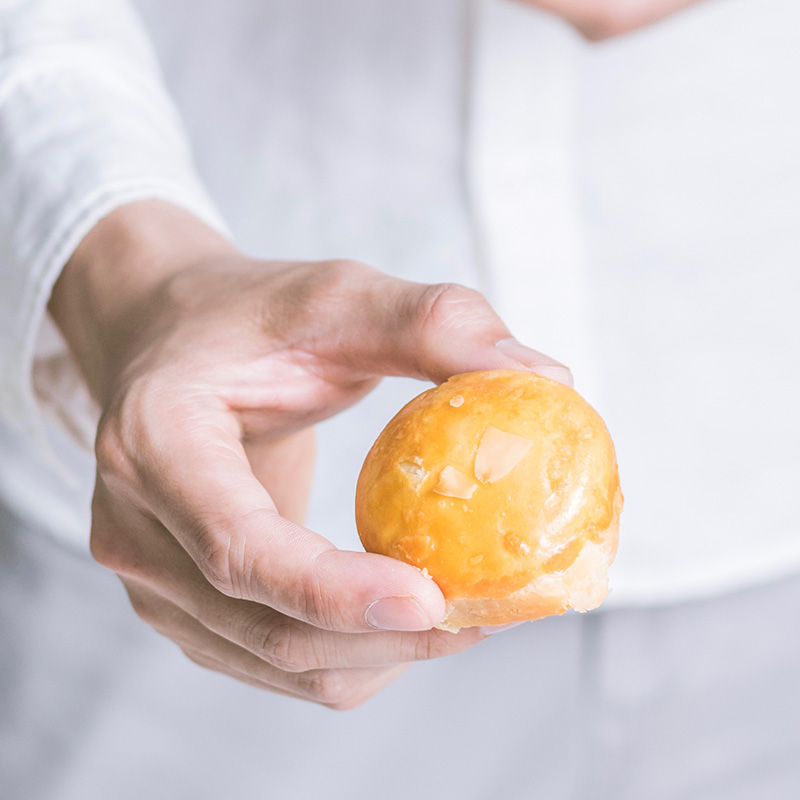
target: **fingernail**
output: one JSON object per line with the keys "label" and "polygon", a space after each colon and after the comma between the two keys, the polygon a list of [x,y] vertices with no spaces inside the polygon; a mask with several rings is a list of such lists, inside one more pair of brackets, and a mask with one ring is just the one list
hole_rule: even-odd
{"label": "fingernail", "polygon": [[573,386],[573,377],[569,368],[548,356],[524,345],[514,338],[506,338],[497,342],[495,346],[502,354],[513,359],[526,368],[551,379],[571,387]]}
{"label": "fingernail", "polygon": [[514,628],[525,623],[527,620],[523,620],[497,626],[481,626],[480,631],[483,636],[488,636]]}
{"label": "fingernail", "polygon": [[375,601],[366,610],[365,617],[367,624],[374,628],[382,630],[409,631],[417,631],[428,630],[433,626],[434,622],[413,597],[390,597]]}

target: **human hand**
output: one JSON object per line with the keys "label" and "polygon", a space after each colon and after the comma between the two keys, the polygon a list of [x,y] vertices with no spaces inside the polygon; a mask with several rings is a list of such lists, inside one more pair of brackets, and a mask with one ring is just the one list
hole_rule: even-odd
{"label": "human hand", "polygon": [[407,375],[437,381],[467,370],[532,366],[568,382],[568,370],[542,355],[505,341],[511,334],[478,293],[459,286],[430,286],[397,280],[361,264],[341,261],[309,264],[258,261],[247,258],[192,217],[164,203],[152,202],[129,205],[99,224],[81,245],[56,285],[49,309],[67,338],[103,411],[96,444],[98,466],[90,544],[96,561],[118,573],[138,614],[202,665],[260,687],[339,708],[354,707],[381,689],[415,661],[461,651],[485,637],[477,628],[454,634],[430,629],[443,618],[446,604],[437,586],[412,566],[378,555],[342,551],[300,525],[313,459],[310,425],[356,402],[385,375]]}
{"label": "human hand", "polygon": [[683,10],[700,0],[521,0],[524,2],[560,16],[570,23],[591,41],[597,41],[626,33],[654,23],[665,17]]}

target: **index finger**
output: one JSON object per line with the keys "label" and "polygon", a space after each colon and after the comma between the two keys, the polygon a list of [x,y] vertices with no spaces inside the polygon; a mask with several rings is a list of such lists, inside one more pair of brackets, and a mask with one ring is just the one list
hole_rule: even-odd
{"label": "index finger", "polygon": [[[380,555],[342,551],[321,536],[280,516],[268,493],[254,476],[243,448],[223,412],[185,408],[177,419],[173,408],[168,425],[150,415],[146,429],[137,431],[137,450],[149,454],[136,465],[139,491],[152,511],[189,554],[211,584],[226,596],[258,602],[317,627],[344,632],[379,630],[417,631],[430,629],[445,616],[445,601],[438,586],[414,567]],[[105,453],[109,445],[98,442],[98,467],[101,475],[116,458]]]}

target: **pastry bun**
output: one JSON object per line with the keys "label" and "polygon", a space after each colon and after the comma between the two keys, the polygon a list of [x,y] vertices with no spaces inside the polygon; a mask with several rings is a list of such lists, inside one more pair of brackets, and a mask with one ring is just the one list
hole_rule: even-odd
{"label": "pastry bun", "polygon": [[448,630],[536,619],[574,609],[582,612],[597,607],[608,593],[607,571],[616,553],[622,497],[613,443],[602,419],[573,389],[532,372],[505,370],[457,375],[413,399],[389,422],[366,457],[356,490],[356,524],[365,550],[403,560],[425,571],[440,587],[447,601],[447,615],[439,627]]}

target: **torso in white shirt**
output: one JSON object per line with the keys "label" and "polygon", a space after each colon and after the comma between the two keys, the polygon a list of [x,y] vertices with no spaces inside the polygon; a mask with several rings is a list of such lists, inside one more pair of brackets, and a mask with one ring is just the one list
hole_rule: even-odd
{"label": "torso in white shirt", "polygon": [[[211,0],[139,0],[168,80],[192,139],[200,171],[243,248],[264,257],[311,259],[343,256],[365,260],[386,271],[420,281],[456,280],[483,288],[520,339],[572,365],[578,389],[602,412],[616,441],[626,502],[618,561],[612,572],[613,602],[650,602],[699,596],[766,579],[800,567],[800,538],[794,508],[799,480],[800,353],[800,240],[800,49],[796,44],[800,7],[790,0],[710,1],[650,29],[600,45],[588,45],[558,21],[521,5],[493,0],[468,5],[454,0],[239,0],[222,4]],[[321,426],[320,458],[309,525],[341,546],[356,548],[351,501],[360,460],[384,423],[419,385],[390,379],[360,406]]]}

